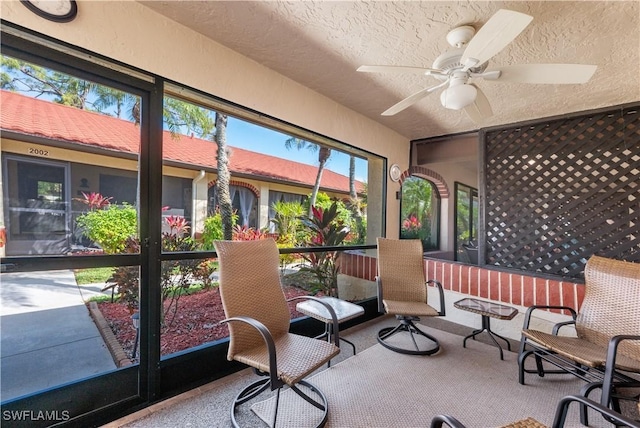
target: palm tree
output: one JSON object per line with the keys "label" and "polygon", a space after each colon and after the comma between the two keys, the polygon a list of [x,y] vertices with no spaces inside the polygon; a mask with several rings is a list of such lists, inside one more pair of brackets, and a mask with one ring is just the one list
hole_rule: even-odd
{"label": "palm tree", "polygon": [[350,154],[349,174],[349,183],[350,205],[351,210],[356,223],[356,227],[358,235],[358,242],[363,243],[364,235],[366,231],[363,230],[362,212],[361,207],[361,203],[356,190],[355,183],[355,156],[351,155]]}
{"label": "palm tree", "polygon": [[226,142],[226,131],[228,116],[220,113],[216,112],[215,119],[215,141],[217,145],[217,160],[218,178],[216,184],[218,195],[219,204],[222,221],[224,240],[232,240],[232,229],[233,225],[232,221],[233,215],[232,201],[230,195],[230,191],[229,187],[230,183],[229,158],[229,154]]}
{"label": "palm tree", "polygon": [[312,208],[315,204],[321,181],[322,175],[325,165],[331,154],[331,149],[328,147],[309,142],[298,138],[293,137],[285,140],[285,147],[288,149],[295,148],[299,150],[306,148],[314,152],[318,150],[318,162],[319,162],[317,175],[311,195],[309,203],[308,217],[312,217]]}

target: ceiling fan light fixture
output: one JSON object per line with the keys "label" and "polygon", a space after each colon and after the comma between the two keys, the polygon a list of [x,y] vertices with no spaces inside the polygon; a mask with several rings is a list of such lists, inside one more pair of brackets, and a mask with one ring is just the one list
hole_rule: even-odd
{"label": "ceiling fan light fixture", "polygon": [[445,108],[455,110],[461,110],[475,101],[478,92],[474,86],[465,84],[460,84],[462,85],[451,86],[443,91],[440,96],[441,103]]}

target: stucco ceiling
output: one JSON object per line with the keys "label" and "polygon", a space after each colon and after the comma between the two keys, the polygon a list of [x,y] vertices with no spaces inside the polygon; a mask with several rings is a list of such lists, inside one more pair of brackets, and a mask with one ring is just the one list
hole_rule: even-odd
{"label": "stucco ceiling", "polygon": [[[465,2],[431,1],[288,1],[142,1],[146,6],[205,35],[218,42],[412,139],[463,132],[485,127],[621,104],[640,100],[640,2],[636,1],[549,1]],[[475,81],[490,101],[494,114],[477,125],[462,112],[443,109],[437,91],[396,116],[384,117],[379,114],[413,92],[440,83],[432,76],[360,73],[355,70],[361,65],[397,65],[431,67],[435,58],[450,47],[446,40],[447,31],[459,25],[466,24],[479,28],[499,9],[509,9],[532,15],[534,20],[513,42],[489,61],[492,66],[532,63],[577,63],[598,65],[597,71],[588,83],[580,85],[544,85]]]}

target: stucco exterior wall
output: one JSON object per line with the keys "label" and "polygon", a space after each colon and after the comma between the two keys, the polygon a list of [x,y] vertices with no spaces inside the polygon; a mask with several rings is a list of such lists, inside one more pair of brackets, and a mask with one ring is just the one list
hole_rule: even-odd
{"label": "stucco exterior wall", "polygon": [[[397,163],[403,170],[408,167],[409,142],[407,138],[235,52],[156,13],[139,3],[132,1],[98,1],[80,2],[78,16],[74,21],[62,24],[47,21],[35,15],[17,1],[12,0],[0,2],[2,19],[170,79],[307,129],[364,149],[388,159],[388,164]],[[388,185],[386,208],[387,236],[398,236],[399,201],[395,199],[395,188]]]}

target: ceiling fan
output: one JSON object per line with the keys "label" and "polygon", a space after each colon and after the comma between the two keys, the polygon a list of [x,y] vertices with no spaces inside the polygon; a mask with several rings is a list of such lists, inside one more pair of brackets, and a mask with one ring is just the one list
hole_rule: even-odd
{"label": "ceiling fan", "polygon": [[455,28],[447,34],[447,41],[454,48],[440,55],[434,62],[431,68],[403,66],[363,65],[356,70],[362,72],[397,73],[411,73],[432,76],[442,82],[438,84],[418,91],[381,113],[385,116],[395,115],[435,91],[446,86],[440,96],[441,103],[446,109],[459,110],[463,109],[475,123],[493,114],[489,101],[480,88],[469,80],[477,78],[494,81],[540,84],[577,84],[586,83],[593,75],[598,66],[581,64],[525,64],[505,66],[488,69],[488,61],[516,38],[534,18],[521,12],[500,9],[476,32],[472,26],[466,25]]}

